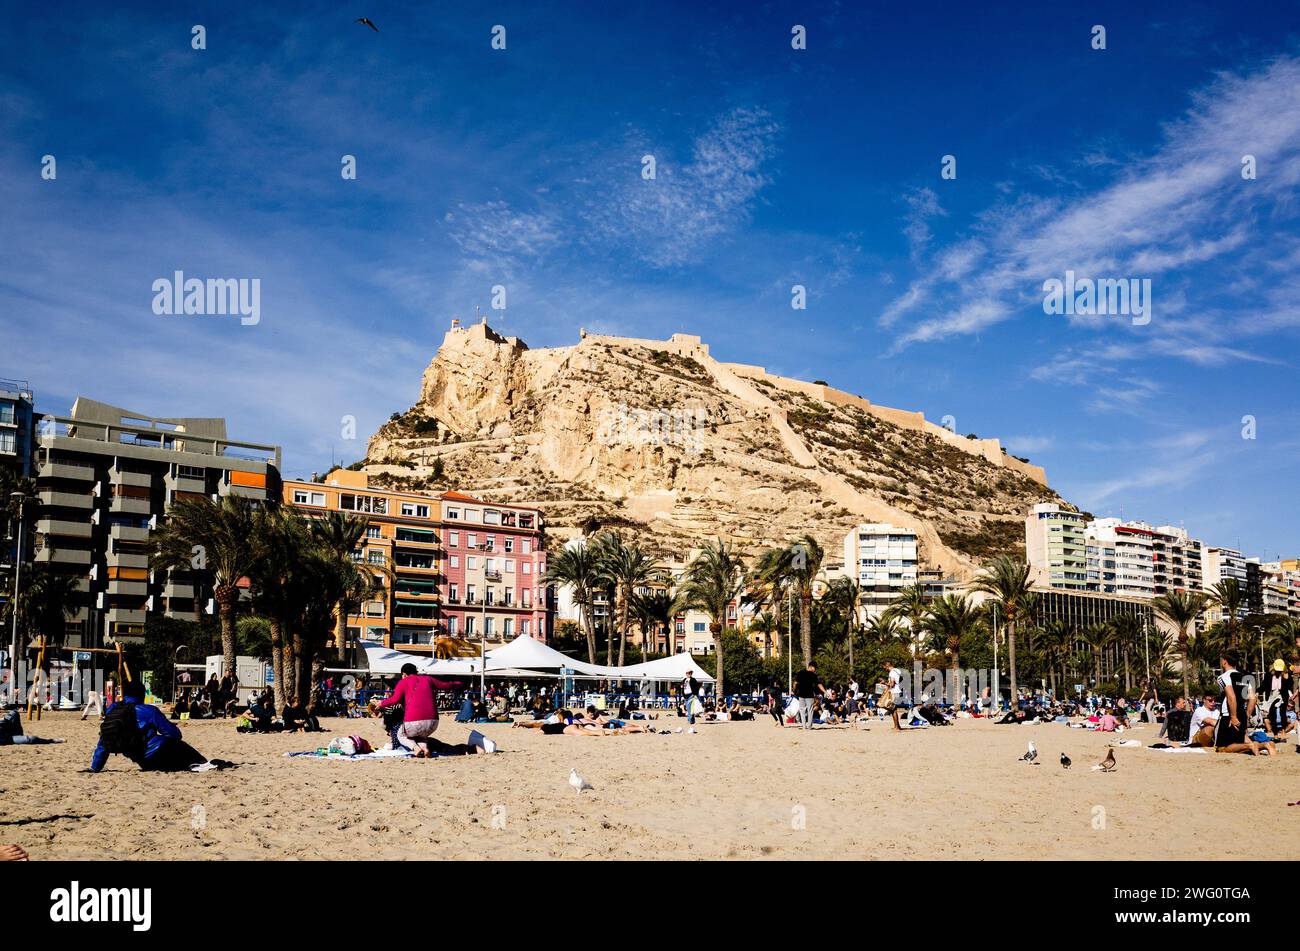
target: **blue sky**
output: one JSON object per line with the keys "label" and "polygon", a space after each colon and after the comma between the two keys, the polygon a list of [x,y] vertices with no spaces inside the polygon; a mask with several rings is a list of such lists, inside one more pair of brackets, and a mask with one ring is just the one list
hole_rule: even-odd
{"label": "blue sky", "polygon": [[[199,5],[5,4],[0,50],[0,376],[30,378],[42,409],[64,412],[78,393],[158,415],[226,415],[236,437],[283,444],[288,476],[361,457],[368,433],[416,398],[421,374],[454,314],[469,319],[504,284],[508,308],[491,323],[537,347],[574,343],[580,327],[636,336],[700,333],[719,357],[831,384],[1003,442],[1046,467],[1054,487],[1089,511],[1184,525],[1203,539],[1271,558],[1300,551],[1295,487],[1300,483],[1300,4],[1292,2],[877,5],[842,3],[475,4],[471,10],[369,1],[352,4]],[[260,278],[262,322],[155,316],[151,283],[179,268],[191,276]],[[1045,315],[1041,283],[1065,275],[1152,279],[1152,322]],[[807,310],[791,310],[790,285],[808,287]],[[342,155],[357,156],[357,180],[340,178]],[[191,25],[207,27],[207,50],[191,49]],[[807,50],[791,50],[792,25],[807,27]],[[358,440],[341,439],[342,416],[357,417]],[[56,156],[58,179],[40,179],[44,154]],[[642,155],[656,156],[657,179],[641,179]],[[940,178],[941,156],[956,156],[957,178]],[[495,24],[506,26],[506,50],[489,46]],[[1106,50],[1091,49],[1093,25],[1106,27]],[[1258,161],[1256,180],[1240,176],[1245,154]],[[1243,416],[1255,417],[1256,439],[1242,439]]]}

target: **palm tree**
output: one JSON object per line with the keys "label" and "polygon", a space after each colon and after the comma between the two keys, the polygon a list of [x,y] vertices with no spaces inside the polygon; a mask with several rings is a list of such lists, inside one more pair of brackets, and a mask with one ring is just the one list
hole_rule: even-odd
{"label": "palm tree", "polygon": [[1179,652],[1182,657],[1183,698],[1189,698],[1189,628],[1201,613],[1207,601],[1203,594],[1196,592],[1173,591],[1153,599],[1152,606],[1157,615],[1169,622],[1175,628]]}
{"label": "palm tree", "polygon": [[812,661],[812,607],[814,589],[824,556],[823,547],[810,535],[806,534],[785,549],[779,561],[781,574],[799,597],[801,647],[805,665]]}
{"label": "palm tree", "polygon": [[1081,632],[1080,637],[1090,650],[1094,664],[1094,684],[1099,688],[1103,678],[1102,667],[1104,650],[1114,642],[1114,631],[1108,623],[1095,623],[1087,627]]}
{"label": "palm tree", "polygon": [[772,613],[764,611],[756,616],[751,622],[748,629],[751,633],[763,635],[764,644],[764,657],[772,656],[772,650],[775,636],[778,630],[775,617]]}
{"label": "palm tree", "polygon": [[1240,616],[1242,606],[1245,601],[1245,594],[1236,578],[1227,578],[1215,584],[1210,590],[1205,602],[1205,607],[1216,607],[1222,610],[1227,637],[1227,646],[1233,648],[1238,647],[1240,625],[1241,621]]}
{"label": "palm tree", "polygon": [[597,548],[597,554],[603,575],[614,587],[619,617],[619,645],[618,666],[624,666],[626,657],[626,644],[632,606],[638,588],[645,587],[661,578],[664,570],[655,560],[635,545],[626,545],[616,533],[610,532],[602,536],[603,541]]}
{"label": "palm tree", "polygon": [[910,629],[903,626],[900,616],[891,610],[887,610],[879,615],[867,617],[864,626],[864,632],[868,641],[876,643],[883,646],[903,637]]}
{"label": "palm tree", "polygon": [[917,582],[900,588],[890,604],[887,612],[897,617],[906,618],[912,633],[912,650],[915,657],[916,640],[921,636],[923,622],[929,611],[932,598],[926,592],[924,586]]}
{"label": "palm tree", "polygon": [[643,635],[653,637],[652,644],[657,650],[661,634],[663,639],[663,650],[666,655],[671,655],[673,651],[672,625],[680,607],[680,600],[674,593],[666,589],[653,589],[647,593],[634,596],[633,606],[642,625]]}
{"label": "palm tree", "polygon": [[23,635],[19,650],[33,637],[40,636],[47,650],[43,667],[47,673],[53,652],[47,648],[60,648],[66,640],[67,622],[75,613],[80,581],[76,575],[59,572],[46,563],[36,563],[22,577],[16,605],[18,626]]}
{"label": "palm tree", "polygon": [[960,688],[960,641],[978,628],[981,620],[979,609],[973,606],[964,594],[949,594],[940,599],[932,599],[927,615],[921,620],[921,630],[929,635],[931,649],[948,653],[951,658],[952,677],[950,689],[953,693],[947,699],[953,703],[958,702],[957,692]]}
{"label": "palm tree", "polygon": [[1017,696],[1016,630],[1018,621],[1032,613],[1034,599],[1030,584],[1030,566],[1019,562],[1009,556],[1003,555],[986,564],[972,585],[973,589],[989,594],[994,602],[999,607],[1008,642],[1008,660],[1012,703],[1015,704]]}
{"label": "palm tree", "polygon": [[334,640],[339,660],[347,661],[347,621],[351,606],[373,593],[374,586],[371,576],[357,566],[352,554],[361,547],[368,533],[369,518],[339,511],[332,511],[310,521],[312,537],[323,554],[333,561],[340,585],[335,605]]}
{"label": "palm tree", "polygon": [[843,612],[845,620],[845,633],[850,675],[854,669],[854,638],[858,623],[858,615],[861,599],[861,586],[856,580],[845,576],[841,576],[831,580],[823,599]]}
{"label": "palm tree", "polygon": [[171,506],[161,529],[154,534],[153,566],[158,569],[204,570],[212,574],[213,594],[220,614],[224,674],[233,676],[235,669],[235,618],[239,595],[238,582],[250,574],[256,561],[254,542],[256,506],[247,498],[231,495],[214,502],[207,497],[180,500]]}
{"label": "palm tree", "polygon": [[596,663],[596,639],[592,606],[595,593],[603,583],[602,573],[595,554],[587,543],[571,546],[567,546],[549,559],[548,569],[544,578],[544,584],[571,587],[573,604],[578,607],[586,636],[588,649],[588,663]]}
{"label": "palm tree", "polygon": [[1135,615],[1126,613],[1115,616],[1110,622],[1114,637],[1114,643],[1119,649],[1124,668],[1125,690],[1132,689],[1130,658],[1132,652],[1140,649],[1144,635],[1142,624]]}
{"label": "palm tree", "polygon": [[751,575],[750,591],[746,594],[746,601],[759,606],[768,605],[772,608],[773,628],[779,642],[779,633],[783,628],[783,613],[786,609],[786,599],[789,592],[789,579],[784,569],[784,561],[785,549],[767,549],[760,555]]}
{"label": "palm tree", "polygon": [[1077,635],[1073,628],[1062,620],[1053,620],[1044,625],[1040,639],[1049,675],[1051,690],[1054,697],[1059,697],[1056,684],[1058,669],[1065,678],[1065,665],[1077,639]]}
{"label": "palm tree", "polygon": [[304,518],[287,506],[259,509],[256,519],[255,546],[257,555],[251,577],[254,598],[258,611],[267,618],[270,628],[272,667],[275,681],[273,689],[277,713],[282,716],[293,692],[293,676],[297,673],[292,664],[286,664],[286,633],[302,610],[301,602],[306,593],[301,582],[300,559],[312,543],[308,526]]}
{"label": "palm tree", "polygon": [[744,583],[744,562],[727,542],[717,539],[704,547],[687,568],[686,577],[681,593],[687,606],[703,611],[711,618],[710,630],[713,635],[716,655],[716,695],[720,703],[725,696],[724,679],[724,657],[722,635],[729,605],[741,595]]}

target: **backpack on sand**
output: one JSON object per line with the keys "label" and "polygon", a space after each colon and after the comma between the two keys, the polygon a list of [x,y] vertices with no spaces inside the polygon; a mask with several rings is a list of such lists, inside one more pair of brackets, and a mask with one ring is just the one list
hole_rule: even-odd
{"label": "backpack on sand", "polygon": [[136,715],[135,704],[117,703],[106,715],[101,725],[100,744],[107,753],[122,755],[138,763],[144,759],[145,749],[144,735],[139,726]]}

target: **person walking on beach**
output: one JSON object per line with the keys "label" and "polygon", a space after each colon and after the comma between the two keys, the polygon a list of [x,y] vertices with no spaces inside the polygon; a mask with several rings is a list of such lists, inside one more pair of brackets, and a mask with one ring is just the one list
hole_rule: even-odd
{"label": "person walking on beach", "polygon": [[885,661],[884,666],[887,678],[884,684],[884,690],[880,697],[883,708],[891,714],[894,730],[902,732],[899,716],[899,705],[901,701],[902,691],[901,685],[902,673],[889,661]]}
{"label": "person walking on beach", "polygon": [[794,680],[794,693],[799,707],[798,716],[802,729],[811,731],[812,727],[814,701],[818,694],[826,694],[816,672],[816,664],[810,660],[805,669],[796,674]]}
{"label": "person walking on beach", "polygon": [[765,690],[766,706],[767,712],[772,716],[778,728],[784,728],[784,715],[782,702],[783,698],[781,689],[775,677]]}
{"label": "person walking on beach", "polygon": [[688,725],[694,726],[695,722],[696,710],[700,688],[700,684],[691,671],[683,681],[682,687],[684,707],[688,720]]}

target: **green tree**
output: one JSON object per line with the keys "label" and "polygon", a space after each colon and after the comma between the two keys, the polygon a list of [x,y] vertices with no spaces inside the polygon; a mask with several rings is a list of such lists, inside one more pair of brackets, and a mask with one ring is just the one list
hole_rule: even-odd
{"label": "green tree", "polygon": [[[618,666],[625,666],[627,636],[637,591],[660,579],[664,570],[655,560],[635,545],[627,545],[615,532],[607,532],[602,535],[596,549],[601,574],[614,588],[619,620],[619,653]],[[608,657],[607,664],[612,664]]]}
{"label": "green tree", "polygon": [[1190,628],[1202,612],[1206,602],[1203,594],[1174,591],[1153,599],[1152,606],[1156,614],[1170,623],[1175,629],[1178,648],[1182,658],[1182,677],[1184,698],[1189,698],[1189,646]]}
{"label": "green tree", "polygon": [[724,629],[729,605],[740,597],[744,582],[744,562],[727,542],[718,539],[704,546],[687,568],[686,579],[681,591],[686,605],[702,611],[710,617],[710,627],[717,655],[716,664],[717,694],[720,699],[725,696],[724,663],[724,644],[721,636]]}
{"label": "green tree", "polygon": [[337,600],[335,604],[334,641],[339,660],[346,662],[348,655],[347,620],[352,608],[376,593],[377,586],[373,575],[357,564],[353,555],[363,544],[369,525],[368,518],[336,510],[310,520],[310,530],[319,552],[332,563],[334,578],[336,582]]}
{"label": "green tree", "polygon": [[572,602],[578,607],[587,638],[588,663],[596,664],[596,639],[593,608],[595,594],[605,582],[596,554],[588,544],[563,547],[549,559],[548,569],[543,580],[545,585],[567,586],[572,590]]}
{"label": "green tree", "polygon": [[221,622],[224,674],[231,675],[235,670],[235,631],[236,611],[239,599],[239,582],[250,574],[256,559],[254,547],[256,508],[248,498],[231,495],[214,502],[207,497],[181,500],[172,504],[163,525],[153,536],[155,546],[151,561],[156,569],[207,572],[212,579],[213,592]]}
{"label": "green tree", "polygon": [[[929,636],[931,649],[949,656],[955,693],[960,680],[960,647],[963,640],[969,637],[980,624],[980,611],[970,603],[966,596],[961,594],[948,594],[942,598],[933,600],[927,614],[921,621],[921,630]],[[950,700],[956,703],[957,696],[951,696]]]}
{"label": "green tree", "polygon": [[986,564],[974,581],[973,589],[988,594],[998,607],[1007,636],[1011,696],[1014,703],[1018,695],[1016,647],[1017,626],[1023,617],[1030,617],[1033,600],[1030,579],[1030,567],[1004,554]]}

